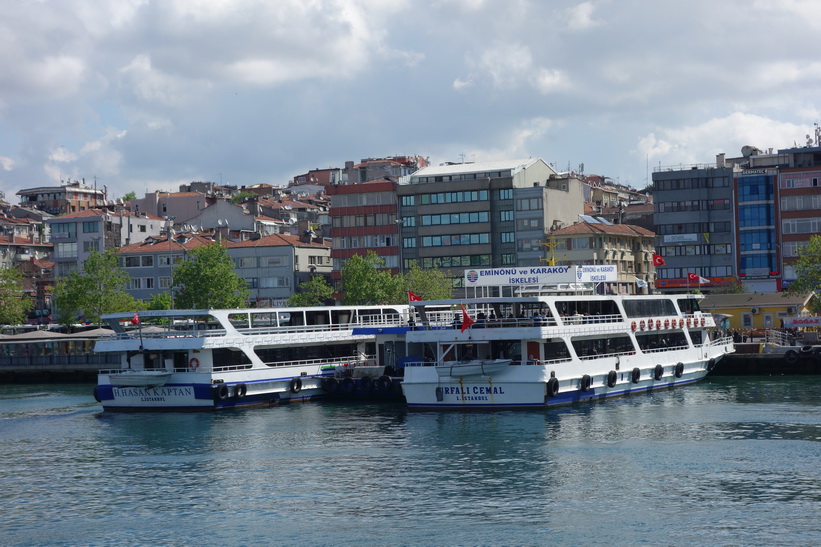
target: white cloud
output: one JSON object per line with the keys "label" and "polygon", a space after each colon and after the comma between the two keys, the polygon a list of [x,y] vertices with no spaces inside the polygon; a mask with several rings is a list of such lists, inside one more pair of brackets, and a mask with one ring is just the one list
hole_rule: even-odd
{"label": "white cloud", "polygon": [[4,156],[0,156],[0,167],[5,171],[10,171],[14,168],[15,162],[13,159]]}
{"label": "white cloud", "polygon": [[637,154],[661,165],[696,164],[712,163],[717,153],[725,153],[730,157],[741,155],[741,146],[752,145],[763,150],[770,148],[778,149],[792,146],[794,140],[799,145],[803,145],[807,128],[791,123],[785,123],[758,115],[740,112],[736,112],[727,116],[708,120],[700,124],[674,128],[659,129],[640,138],[636,150]]}
{"label": "white cloud", "polygon": [[592,29],[603,24],[593,18],[596,6],[593,2],[587,1],[567,9],[565,13],[567,20],[567,25],[570,30],[577,31],[583,31]]}

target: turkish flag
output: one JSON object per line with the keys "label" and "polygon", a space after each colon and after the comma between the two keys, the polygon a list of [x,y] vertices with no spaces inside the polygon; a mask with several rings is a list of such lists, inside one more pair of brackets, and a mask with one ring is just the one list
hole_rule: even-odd
{"label": "turkish flag", "polygon": [[689,281],[699,281],[700,277],[700,276],[694,273],[688,273],[687,276]]}
{"label": "turkish flag", "polygon": [[423,299],[414,293],[412,291],[408,290],[408,297],[410,302],[418,301],[422,301]]}
{"label": "turkish flag", "polygon": [[653,265],[656,266],[661,266],[666,265],[666,262],[662,256],[655,254],[652,255]]}
{"label": "turkish flag", "polygon": [[140,318],[138,312],[136,312],[133,317],[132,316],[131,322],[133,325],[137,325],[140,324]]}
{"label": "turkish flag", "polygon": [[461,332],[463,332],[476,322],[471,318],[463,305],[461,306],[462,312],[462,321]]}

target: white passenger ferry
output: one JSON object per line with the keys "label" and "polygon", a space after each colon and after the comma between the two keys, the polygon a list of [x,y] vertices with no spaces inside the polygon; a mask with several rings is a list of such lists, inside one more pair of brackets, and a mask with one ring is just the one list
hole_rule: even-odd
{"label": "white passenger ferry", "polygon": [[556,294],[591,285],[575,283],[571,286],[558,284],[542,286],[529,290],[507,287],[509,296],[483,296],[460,300],[411,302],[414,320],[408,328],[385,331],[377,337],[378,353],[404,366],[403,391],[410,409],[485,409],[540,408],[656,390],[692,383],[702,379],[723,356],[734,351],[731,337],[718,336],[712,316],[699,310],[700,294],[599,296],[592,294]]}
{"label": "white passenger ferry", "polygon": [[110,314],[102,317],[116,332],[97,341],[95,352],[120,354],[120,368],[100,371],[94,395],[106,411],[137,411],[204,410],[257,405],[273,405],[322,397],[328,389],[323,389],[323,379],[333,378],[339,367],[373,363],[374,334],[353,333],[355,327],[403,324],[407,322],[408,306],[358,306],[351,307],[261,308],[238,310],[171,310]]}

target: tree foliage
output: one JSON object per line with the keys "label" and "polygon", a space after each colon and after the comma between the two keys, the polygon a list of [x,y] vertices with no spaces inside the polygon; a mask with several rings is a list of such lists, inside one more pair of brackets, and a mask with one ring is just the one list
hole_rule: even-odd
{"label": "tree foliage", "polygon": [[385,268],[384,260],[370,249],[364,256],[358,254],[351,257],[344,264],[340,272],[342,283],[342,303],[346,305],[372,305],[396,303],[397,295],[401,294],[404,286],[402,278],[394,275]]}
{"label": "tree foliage", "polygon": [[25,322],[27,316],[27,312],[32,309],[33,303],[29,297],[24,293],[23,286],[23,274],[16,268],[4,268],[0,270],[0,324],[9,325],[21,324]]}
{"label": "tree foliage", "polygon": [[408,302],[408,289],[425,300],[447,299],[452,297],[452,286],[444,271],[438,269],[424,270],[415,263],[406,275],[394,275],[386,268],[383,260],[372,251],[368,251],[365,256],[355,255],[349,259],[341,269],[342,289],[343,294],[342,303],[348,305],[400,304]]}
{"label": "tree foliage", "polygon": [[288,301],[289,306],[300,307],[329,305],[333,292],[333,288],[322,275],[313,275],[309,281],[300,284],[299,291],[291,296]]}
{"label": "tree foliage", "polygon": [[140,304],[125,291],[130,276],[120,267],[117,253],[113,250],[109,250],[104,253],[93,251],[79,269],[71,271],[68,275],[58,279],[54,292],[54,298],[58,311],[58,321],[66,325],[72,324],[81,316],[92,323],[100,324],[100,316],[104,314],[139,310]]}
{"label": "tree foliage", "polygon": [[131,201],[136,199],[136,192],[132,191],[127,193],[121,198],[124,201]]}
{"label": "tree foliage", "polygon": [[[425,300],[442,300],[452,298],[453,290],[452,285],[446,274],[446,272],[440,269],[433,269],[425,270],[420,267],[414,262],[409,270],[404,276],[404,286],[418,296]],[[407,301],[407,295],[404,291],[401,297],[403,302]]]}
{"label": "tree foliage", "polygon": [[783,294],[793,296],[803,296],[813,292],[816,296],[812,302],[813,311],[817,313],[821,313],[821,236],[813,235],[807,244],[800,247],[798,260],[793,264],[795,269],[796,279],[789,286],[787,291]]}
{"label": "tree foliage", "polygon": [[172,283],[176,287],[174,301],[176,309],[215,309],[238,308],[246,306],[249,293],[245,281],[233,271],[234,264],[226,249],[218,241],[194,249],[189,253],[187,259],[174,270]]}

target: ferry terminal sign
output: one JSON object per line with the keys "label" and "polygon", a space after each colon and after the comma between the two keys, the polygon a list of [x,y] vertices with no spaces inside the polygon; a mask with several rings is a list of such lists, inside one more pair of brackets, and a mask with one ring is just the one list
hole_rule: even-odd
{"label": "ferry terminal sign", "polygon": [[465,287],[515,285],[548,285],[560,283],[589,282],[616,281],[618,272],[615,265],[591,265],[589,266],[559,266],[496,268],[488,269],[473,269],[465,271]]}

